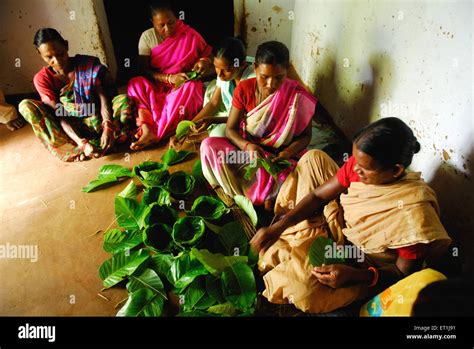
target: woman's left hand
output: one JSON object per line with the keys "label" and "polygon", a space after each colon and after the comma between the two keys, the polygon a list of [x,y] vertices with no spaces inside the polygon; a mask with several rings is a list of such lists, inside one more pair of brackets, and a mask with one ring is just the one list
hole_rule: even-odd
{"label": "woman's left hand", "polygon": [[279,152],[277,156],[272,159],[272,162],[275,163],[282,160],[287,160],[291,159],[292,156],[290,152],[284,150],[284,151]]}
{"label": "woman's left hand", "polygon": [[114,137],[113,131],[110,129],[104,129],[104,130],[101,137],[101,147],[103,150],[104,155],[113,145],[115,140]]}
{"label": "woman's left hand", "polygon": [[195,64],[192,70],[198,73],[198,74],[202,74],[206,71],[207,71],[210,65],[210,62],[207,60],[202,59],[195,63]]}
{"label": "woman's left hand", "polygon": [[355,279],[355,275],[358,271],[358,269],[347,265],[342,264],[326,265],[318,267],[314,267],[311,273],[315,276],[318,281],[323,284],[333,288],[338,288],[342,286],[348,282]]}

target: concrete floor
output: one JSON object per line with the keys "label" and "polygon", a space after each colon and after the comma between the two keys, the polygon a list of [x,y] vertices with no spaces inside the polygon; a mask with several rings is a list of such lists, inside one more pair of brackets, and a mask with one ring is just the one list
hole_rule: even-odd
{"label": "concrete floor", "polygon": [[[113,289],[100,292],[111,301],[107,301],[98,295],[103,286],[98,275],[99,265],[111,255],[102,250],[103,233],[93,234],[114,226],[114,196],[129,183],[129,181],[92,193],[81,193],[81,188],[97,176],[100,165],[113,163],[130,167],[145,160],[159,160],[167,145],[137,153],[130,152],[129,163],[122,152],[79,163],[64,163],[53,157],[42,145],[28,125],[13,133],[0,124],[0,245],[38,245],[38,259],[36,263],[25,259],[0,258],[0,316],[114,316],[117,311],[115,304],[126,297],[125,289]],[[172,170],[189,170],[196,158],[176,167]]]}

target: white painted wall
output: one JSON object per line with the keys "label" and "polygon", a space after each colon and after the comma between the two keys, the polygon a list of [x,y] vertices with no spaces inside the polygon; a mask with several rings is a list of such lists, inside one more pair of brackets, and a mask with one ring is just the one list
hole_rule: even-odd
{"label": "white painted wall", "polygon": [[[421,152],[415,156],[411,169],[423,172],[424,177],[437,191],[442,210],[442,219],[452,235],[461,240],[462,246],[474,254],[472,240],[474,235],[474,115],[472,106],[473,94],[473,1],[408,1],[354,0],[348,1],[296,0],[285,2],[285,11],[294,11],[294,20],[284,28],[280,27],[273,34],[265,33],[263,23],[273,5],[282,1],[245,2],[247,17],[247,33],[252,48],[271,37],[290,44],[290,57],[298,75],[329,111],[336,123],[350,138],[361,127],[382,117],[398,116],[412,127],[422,147]],[[281,33],[291,32],[291,39]]]}
{"label": "white painted wall", "polygon": [[[44,64],[33,45],[33,38],[38,29],[44,27],[51,27],[57,29],[69,43],[69,52],[71,56],[79,53],[97,56],[105,64],[109,65],[114,75],[116,71],[116,64],[104,9],[103,2],[99,0],[10,0],[0,0],[0,88],[4,90],[6,94],[16,94],[34,92],[32,81],[34,75]],[[20,67],[16,63],[20,62]]]}
{"label": "white painted wall", "polygon": [[292,18],[294,14],[291,12],[294,7],[294,0],[234,0],[235,26],[235,31],[237,35],[241,34],[246,41],[248,46],[248,54],[254,56],[258,45],[263,42],[273,40],[281,41],[290,47],[292,34],[291,31],[293,22]]}

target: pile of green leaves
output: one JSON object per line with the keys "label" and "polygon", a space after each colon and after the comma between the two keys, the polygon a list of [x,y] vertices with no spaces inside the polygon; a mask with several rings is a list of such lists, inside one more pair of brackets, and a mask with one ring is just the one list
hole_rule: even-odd
{"label": "pile of green leaves", "polygon": [[277,175],[281,172],[292,165],[288,160],[281,160],[275,163],[270,160],[272,159],[266,158],[258,157],[254,164],[250,164],[245,167],[245,171],[244,178],[249,181],[255,174],[259,168],[262,168],[273,177],[277,181]]}
{"label": "pile of green leaves", "polygon": [[[115,214],[119,228],[109,229],[104,236],[103,250],[113,255],[100,266],[99,273],[105,289],[125,285],[129,297],[116,316],[149,316],[176,315],[170,309],[173,303],[172,299],[178,300],[179,306],[178,316],[226,316],[251,315],[254,311],[256,300],[256,287],[254,273],[257,257],[251,253],[242,225],[232,220],[231,210],[219,199],[203,195],[193,199],[194,183],[201,180],[200,160],[193,167],[193,175],[181,171],[169,174],[169,166],[188,158],[189,154],[170,149],[162,158],[162,163],[146,161],[130,170],[118,165],[107,165],[100,168],[98,182],[110,174],[116,178],[106,184],[120,181],[124,177],[136,177],[144,186],[137,186],[133,180],[115,199]],[[175,208],[178,198],[189,204],[190,210],[178,212]],[[86,188],[92,191],[102,187],[92,181]]]}

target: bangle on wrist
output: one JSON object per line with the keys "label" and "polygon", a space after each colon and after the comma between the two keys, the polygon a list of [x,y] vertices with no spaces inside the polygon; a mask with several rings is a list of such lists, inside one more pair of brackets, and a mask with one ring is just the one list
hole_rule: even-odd
{"label": "bangle on wrist", "polygon": [[244,149],[242,150],[246,151],[247,150],[247,146],[252,143],[249,141],[247,141],[244,146]]}
{"label": "bangle on wrist", "polygon": [[378,270],[377,269],[373,267],[369,267],[368,270],[372,271],[374,273],[374,277],[372,281],[369,285],[368,287],[373,287],[377,284],[379,276]]}
{"label": "bangle on wrist", "polygon": [[211,61],[209,57],[203,57],[201,58],[200,59],[199,57],[198,62],[201,61],[208,61],[206,62],[211,63]]}

